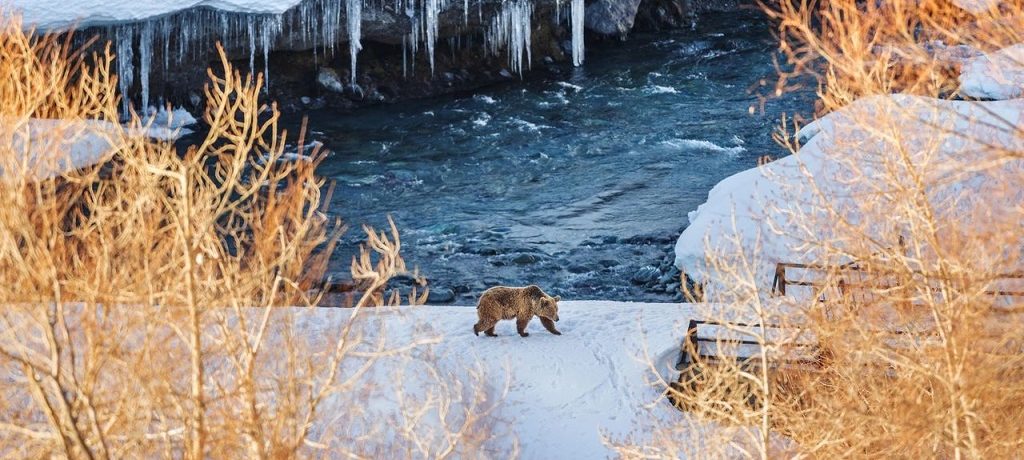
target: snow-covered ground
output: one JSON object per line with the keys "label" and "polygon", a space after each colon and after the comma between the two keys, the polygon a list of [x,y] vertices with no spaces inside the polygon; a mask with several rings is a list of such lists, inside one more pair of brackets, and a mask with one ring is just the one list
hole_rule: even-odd
{"label": "snow-covered ground", "polygon": [[[518,439],[523,459],[601,459],[613,455],[601,438],[603,434],[619,440],[633,433],[653,417],[679,418],[685,416],[660,399],[659,389],[649,384],[653,376],[649,361],[654,361],[664,371],[678,359],[679,347],[688,322],[695,313],[693,306],[686,304],[652,304],[594,301],[562,301],[560,305],[560,336],[549,334],[535,318],[528,328],[531,336],[523,338],[516,333],[514,321],[502,321],[496,328],[497,337],[474,336],[472,328],[478,318],[474,307],[419,307],[403,309],[404,314],[381,317],[388,335],[401,342],[419,325],[427,324],[443,337],[433,352],[439,357],[439,365],[461,375],[479,363],[492,381],[498,385],[507,376],[512,380],[509,392],[500,407],[498,417],[510,421]],[[316,309],[308,321],[316,331],[336,330],[349,311],[341,309]]]}
{"label": "snow-covered ground", "polygon": [[[728,177],[711,189],[707,202],[689,214],[690,225],[676,243],[676,265],[692,277],[716,285],[718,275],[705,264],[706,248],[719,255],[745,254],[753,267],[759,287],[769,290],[776,263],[820,263],[814,243],[828,241],[835,227],[822,220],[808,222],[808,216],[824,217],[822,206],[830,205],[852,222],[859,222],[869,202],[874,216],[884,207],[894,184],[910,180],[909,168],[896,162],[894,137],[910,155],[910,161],[930,185],[927,197],[939,213],[956,213],[961,217],[950,222],[970,221],[964,212],[992,212],[979,218],[994,226],[1000,218],[1012,218],[1016,212],[997,212],[1000,206],[1012,207],[1021,201],[1023,191],[1017,187],[1017,196],[1001,196],[999,187],[1009,178],[1020,177],[1023,161],[1009,161],[997,167],[983,167],[995,148],[1024,152],[1024,134],[1017,128],[1024,120],[1024,100],[985,102],[950,101],[896,94],[862,99],[803,128],[799,135],[805,141],[799,153]],[[900,222],[876,221],[867,228],[881,241],[893,240],[902,229]]]}
{"label": "snow-covered ground", "polygon": [[[280,341],[296,336],[309,342],[300,352],[326,375],[340,340],[351,353],[338,367],[339,379],[356,383],[325,399],[311,428],[313,444],[336,438],[340,444],[366,433],[368,423],[376,430],[367,445],[399,450],[389,439],[413,432],[436,434],[428,437],[443,443],[450,441],[443,429],[462,426],[467,411],[482,415],[487,409],[485,424],[471,424],[477,437],[484,435],[487,453],[475,453],[461,458],[506,458],[517,450],[523,459],[600,459],[614,456],[605,440],[649,444],[650,425],[685,423],[696,431],[714,428],[675,409],[663,398],[656,377],[672,378],[681,340],[698,306],[683,304],[653,304],[595,301],[560,301],[560,336],[548,333],[536,319],[529,324],[529,338],[517,335],[514,321],[503,321],[496,326],[497,337],[475,336],[471,328],[478,318],[475,307],[391,307],[360,310],[349,338],[362,337],[345,343],[343,332],[355,310],[338,308],[282,308],[241,310],[249,318],[239,323],[233,309],[208,310],[205,315],[210,327],[207,385],[229,388],[237,377],[235,366],[214,364],[232,352],[226,345],[211,346],[239,324],[253,335],[265,313],[271,326],[266,331],[259,377],[269,382],[281,376],[290,346]],[[152,352],[162,356],[181,344],[174,329],[162,327],[170,312],[128,308],[102,318],[103,325],[125,333],[146,326],[146,335],[161,345]],[[11,333],[0,337],[0,349],[11,350],[21,346],[46,348],[35,315],[13,307],[0,313]],[[76,338],[81,308],[68,305],[66,320]],[[466,403],[477,389],[491,395],[483,408]],[[356,353],[381,353],[368,371],[360,368],[366,361]],[[428,413],[409,419],[407,414],[444,405],[446,414]],[[700,439],[688,440],[689,431],[676,441],[698,447]],[[169,369],[185,362],[171,359]],[[0,368],[11,364],[10,360],[0,360]],[[427,393],[438,399],[416,398]],[[451,402],[437,402],[451,396]]]}

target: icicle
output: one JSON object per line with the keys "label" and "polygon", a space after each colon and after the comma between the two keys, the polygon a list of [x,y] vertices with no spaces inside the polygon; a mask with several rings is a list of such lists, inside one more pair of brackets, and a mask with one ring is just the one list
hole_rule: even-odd
{"label": "icicle", "polygon": [[560,25],[561,21],[560,17],[561,7],[561,0],[556,0],[556,18],[555,23],[556,25]]}
{"label": "icicle", "polygon": [[129,93],[134,83],[133,50],[133,30],[129,25],[116,26],[115,34],[119,85],[122,98],[122,103],[123,115],[127,116],[131,107],[131,103]]}
{"label": "icicle", "polygon": [[357,85],[357,56],[362,47],[360,42],[361,38],[361,22],[362,0],[346,0],[346,9],[351,66],[351,85],[354,90]]}
{"label": "icicle", "polygon": [[584,19],[585,15],[584,6],[584,0],[571,0],[572,42],[572,60],[574,66],[581,66],[584,60]]}
{"label": "icicle", "polygon": [[166,72],[170,67],[170,63],[169,59],[170,55],[170,49],[171,21],[166,17],[161,20],[161,38],[163,45],[163,68],[165,78],[166,76]]}
{"label": "icicle", "polygon": [[433,74],[435,65],[434,54],[435,45],[438,32],[438,18],[439,0],[424,0],[424,15],[427,51],[432,74]]}
{"label": "icicle", "polygon": [[510,66],[512,70],[522,75],[524,54],[528,68],[532,64],[531,37],[531,28],[532,4],[527,0],[517,0],[505,4],[500,12],[492,19],[490,29],[487,34],[488,50],[493,54],[497,54],[501,48],[505,48],[508,54]]}
{"label": "icicle", "polygon": [[153,23],[148,21],[142,25],[139,41],[140,70],[139,72],[141,92],[141,109],[144,113],[148,110],[150,95],[150,73],[152,68],[153,48]]}
{"label": "icicle", "polygon": [[251,73],[255,73],[256,38],[256,33],[255,29],[254,18],[248,15],[247,20],[247,32],[249,40],[249,47],[250,51],[249,60],[249,68]]}
{"label": "icicle", "polygon": [[279,15],[278,17],[265,18],[262,29],[261,41],[264,63],[264,75],[265,89],[269,92],[270,81],[269,62],[269,58],[270,50],[279,33],[282,31],[282,19]]}
{"label": "icicle", "polygon": [[469,0],[464,0],[464,6],[463,4],[464,14],[464,26],[468,26],[468,21],[469,13],[468,8],[469,10]]}

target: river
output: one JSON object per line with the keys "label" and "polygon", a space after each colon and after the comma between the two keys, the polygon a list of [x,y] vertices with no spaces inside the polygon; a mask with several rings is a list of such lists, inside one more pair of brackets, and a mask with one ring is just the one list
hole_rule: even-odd
{"label": "river", "polygon": [[487,286],[537,284],[562,298],[637,301],[678,301],[678,276],[671,269],[673,243],[687,223],[686,215],[704,201],[710,188],[726,176],[754,166],[761,155],[781,156],[785,153],[770,137],[783,114],[810,114],[814,99],[813,87],[766,99],[776,78],[777,47],[766,18],[752,12],[702,16],[696,29],[632,35],[627,41],[590,44],[584,67],[534,71],[521,79],[468,94],[376,107],[349,113],[322,111],[308,113],[310,136],[331,151],[318,172],[337,185],[328,212],[353,226],[330,265],[339,278],[347,278],[350,260],[362,235],[359,224],[386,227],[386,216],[392,214],[402,232],[404,258],[430,280],[434,303],[472,303]]}

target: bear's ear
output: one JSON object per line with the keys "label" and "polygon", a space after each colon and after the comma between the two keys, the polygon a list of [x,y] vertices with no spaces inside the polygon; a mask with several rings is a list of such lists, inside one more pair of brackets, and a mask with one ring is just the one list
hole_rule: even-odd
{"label": "bear's ear", "polygon": [[561,297],[557,295],[553,297],[553,299],[556,303],[557,302],[561,300]]}

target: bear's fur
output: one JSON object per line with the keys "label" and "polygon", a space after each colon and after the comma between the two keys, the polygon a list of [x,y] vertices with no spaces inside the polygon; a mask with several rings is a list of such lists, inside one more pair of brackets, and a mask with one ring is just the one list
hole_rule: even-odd
{"label": "bear's fur", "polygon": [[481,331],[490,336],[496,336],[494,329],[496,324],[501,320],[507,320],[516,319],[518,333],[523,337],[527,337],[526,327],[534,315],[540,317],[541,322],[546,329],[553,334],[562,335],[555,327],[555,322],[559,321],[558,312],[558,306],[559,296],[552,297],[543,292],[538,286],[531,285],[522,288],[501,286],[490,288],[482,294],[477,307],[479,321],[474,326],[474,332],[477,336]]}

